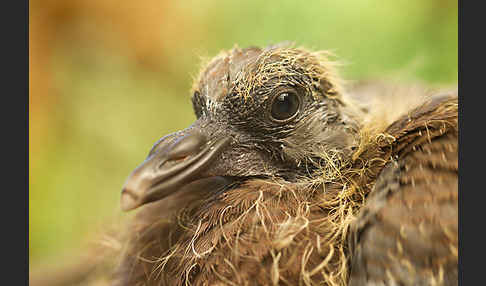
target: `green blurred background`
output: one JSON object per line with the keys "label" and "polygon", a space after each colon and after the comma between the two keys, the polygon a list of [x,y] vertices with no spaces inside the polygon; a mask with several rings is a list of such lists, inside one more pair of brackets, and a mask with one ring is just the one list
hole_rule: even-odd
{"label": "green blurred background", "polygon": [[237,44],[241,47],[252,45],[262,46],[283,41],[291,41],[310,48],[332,50],[347,64],[341,68],[341,74],[347,79],[391,77],[400,81],[423,81],[434,86],[457,83],[458,61],[458,28],[457,1],[429,0],[282,1],[209,1],[183,0],[179,1],[153,0],[124,1],[106,0],[30,0],[30,36],[29,189],[29,254],[31,267],[77,248],[94,233],[101,231],[107,221],[116,220],[124,216],[119,209],[119,193],[126,177],[144,159],[154,142],[163,135],[188,126],[194,119],[191,108],[189,89],[198,71],[201,57],[210,57]]}

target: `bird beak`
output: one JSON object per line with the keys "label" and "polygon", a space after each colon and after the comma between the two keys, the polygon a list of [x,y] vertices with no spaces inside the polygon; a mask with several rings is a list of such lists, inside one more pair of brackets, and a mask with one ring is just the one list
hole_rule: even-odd
{"label": "bird beak", "polygon": [[207,171],[210,165],[223,151],[232,141],[230,137],[221,137],[215,140],[209,140],[201,133],[197,129],[193,128],[187,131],[183,131],[172,134],[165,137],[155,144],[145,161],[132,172],[125,183],[121,195],[121,206],[122,210],[126,211],[134,209],[144,204],[159,200],[177,191],[191,182],[212,176]]}

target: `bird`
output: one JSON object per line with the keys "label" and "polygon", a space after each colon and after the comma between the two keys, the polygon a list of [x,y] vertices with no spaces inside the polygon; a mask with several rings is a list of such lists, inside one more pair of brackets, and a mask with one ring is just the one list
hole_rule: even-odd
{"label": "bird", "polygon": [[[196,121],[186,129],[164,136],[153,145],[146,158],[128,177],[122,188],[120,203],[122,210],[136,212],[123,232],[124,245],[111,277],[113,285],[458,285],[458,98],[456,89],[426,96],[416,96],[403,92],[394,97],[390,90],[368,91],[365,97],[358,87],[354,93],[346,91],[347,84],[338,74],[338,63],[329,52],[312,50],[284,43],[262,47],[233,48],[220,53],[204,65],[191,90],[191,98]],[[411,98],[421,98],[411,106],[403,103]]]}

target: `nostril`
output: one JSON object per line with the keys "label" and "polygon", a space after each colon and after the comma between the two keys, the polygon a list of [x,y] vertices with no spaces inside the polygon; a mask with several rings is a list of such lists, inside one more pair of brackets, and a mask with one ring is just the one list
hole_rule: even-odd
{"label": "nostril", "polygon": [[148,157],[149,157],[164,148],[164,146],[170,145],[173,141],[177,139],[177,137],[182,135],[182,131],[180,131],[175,133],[167,135],[161,138],[154,144],[152,148],[149,152]]}
{"label": "nostril", "polygon": [[162,160],[157,166],[158,169],[160,169],[164,167],[167,168],[171,166],[177,165],[177,164],[181,163],[190,157],[191,156],[182,156],[178,157],[171,157],[166,159],[168,160]]}
{"label": "nostril", "polygon": [[179,163],[185,160],[190,156],[188,154],[187,156],[171,157],[167,160],[173,163]]}
{"label": "nostril", "polygon": [[205,136],[197,132],[193,132],[195,133],[190,133],[177,140],[171,147],[167,155],[167,161],[179,161],[184,160],[189,156],[197,154],[207,142]]}

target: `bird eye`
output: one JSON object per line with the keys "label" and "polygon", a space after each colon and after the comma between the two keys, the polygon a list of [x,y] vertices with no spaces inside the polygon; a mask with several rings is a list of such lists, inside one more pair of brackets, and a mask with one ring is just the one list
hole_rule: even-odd
{"label": "bird eye", "polygon": [[296,114],[299,109],[300,102],[297,95],[292,92],[287,91],[279,94],[274,98],[272,103],[271,110],[271,115],[274,119],[279,121],[286,120],[291,118]]}

